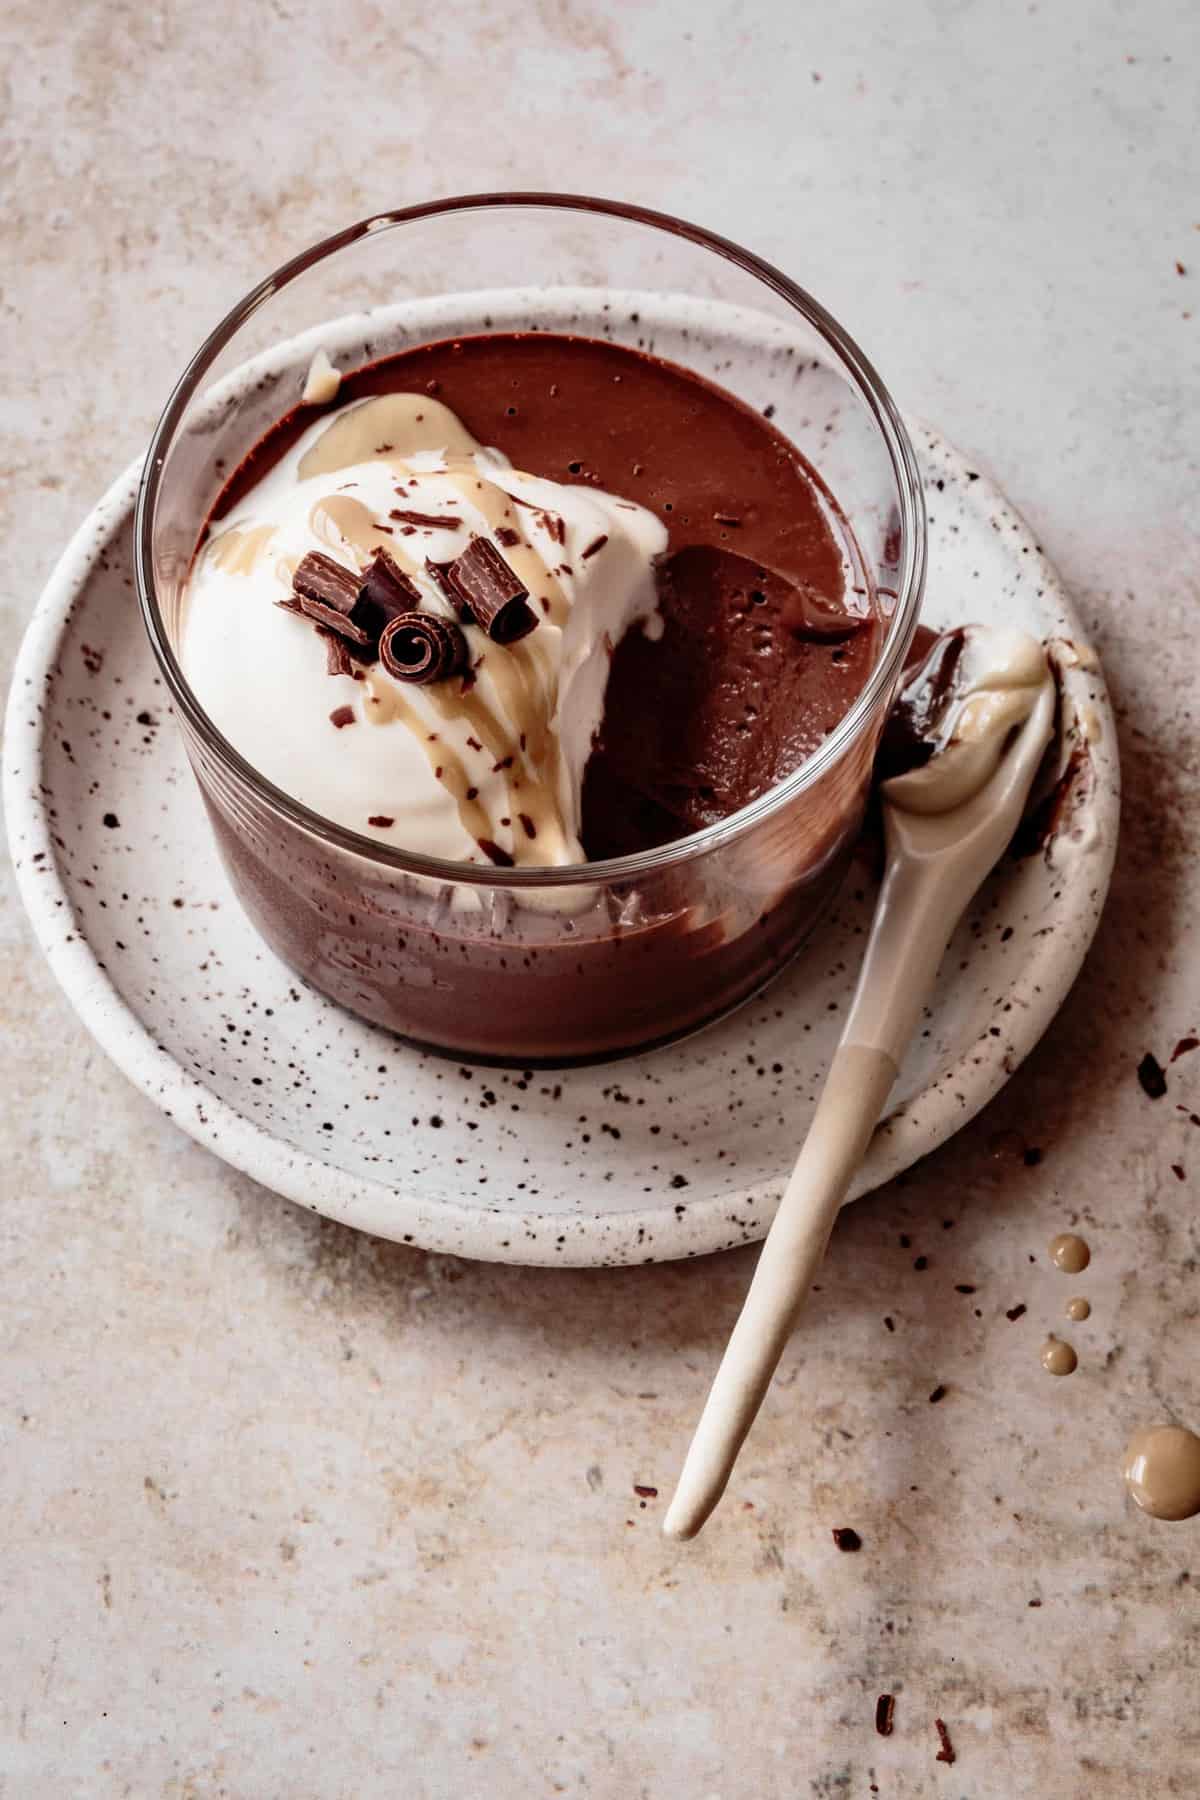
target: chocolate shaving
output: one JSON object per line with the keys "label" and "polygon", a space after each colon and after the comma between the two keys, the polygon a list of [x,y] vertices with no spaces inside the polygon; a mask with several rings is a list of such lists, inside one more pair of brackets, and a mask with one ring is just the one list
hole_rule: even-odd
{"label": "chocolate shaving", "polygon": [[305,601],[313,602],[348,617],[353,611],[358,599],[360,586],[360,576],[321,552],[309,552],[302,558],[293,575],[293,589],[303,609]]}
{"label": "chocolate shaving", "polygon": [[1024,1303],[1018,1303],[1006,1311],[1006,1317],[1010,1322],[1014,1322],[1024,1315],[1028,1309]]}
{"label": "chocolate shaving", "polygon": [[461,598],[450,577],[451,562],[438,563],[426,557],[425,566],[426,570],[435,581],[447,599],[451,601],[462,617],[469,620],[472,616],[469,608]]}
{"label": "chocolate shaving", "polygon": [[289,610],[298,610],[315,623],[347,639],[360,648],[369,649],[372,641],[368,632],[351,617],[358,603],[361,578],[321,552],[310,552],[301,559],[293,576],[294,600],[279,602]]}
{"label": "chocolate shaving", "polygon": [[633,1488],[634,1493],[642,1498],[657,1498],[659,1491],[656,1486],[634,1483]]}
{"label": "chocolate shaving", "polygon": [[1178,1041],[1173,1051],[1170,1059],[1172,1063],[1184,1055],[1188,1054],[1200,1047],[1200,1038],[1193,1036],[1185,1036]]}
{"label": "chocolate shaving", "polygon": [[332,711],[329,716],[332,723],[339,730],[356,722],[356,716],[354,710],[349,704],[343,704]]}
{"label": "chocolate shaving", "polygon": [[460,515],[437,515],[425,513],[414,509],[391,509],[388,516],[392,519],[418,527],[430,529],[459,529],[464,521]]}
{"label": "chocolate shaving", "polygon": [[1138,1080],[1147,1097],[1153,1100],[1162,1098],[1167,1092],[1167,1084],[1164,1070],[1152,1053],[1146,1053],[1137,1067]]}
{"label": "chocolate shaving", "polygon": [[502,867],[514,867],[514,858],[491,839],[480,838],[476,840],[480,847],[493,863]]}
{"label": "chocolate shaving", "polygon": [[581,560],[586,560],[601,550],[608,543],[608,533],[600,535],[589,544],[581,553]]}
{"label": "chocolate shaving", "polygon": [[514,547],[521,543],[520,533],[510,526],[496,526],[494,532],[495,538],[503,547]]}
{"label": "chocolate shaving", "polygon": [[948,1389],[942,1384],[938,1384],[929,1395],[929,1403],[936,1404],[946,1397]]}
{"label": "chocolate shaving", "polygon": [[373,827],[382,828],[390,828],[395,822],[393,817],[384,815],[370,815],[368,819],[368,824]]}
{"label": "chocolate shaving", "polygon": [[536,838],[537,834],[536,825],[530,815],[524,812],[518,814],[519,821],[527,836],[531,840]]}
{"label": "chocolate shaving", "polygon": [[356,617],[360,623],[381,633],[390,620],[421,607],[422,595],[418,587],[387,551],[379,548],[361,577]]}
{"label": "chocolate shaving", "polygon": [[892,1735],[895,1704],[895,1697],[891,1694],[886,1693],[880,1695],[876,1703],[875,1714],[875,1728],[878,1734],[885,1737]]}
{"label": "chocolate shaving", "polygon": [[832,1535],[837,1548],[844,1552],[858,1552],[862,1546],[862,1540],[858,1533],[852,1528],[832,1528]]}
{"label": "chocolate shaving", "polygon": [[941,1746],[937,1753],[935,1760],[949,1764],[953,1764],[957,1760],[945,1722],[939,1718],[935,1718],[934,1724],[938,1734]]}
{"label": "chocolate shaving", "polygon": [[465,551],[445,568],[446,581],[457,602],[468,609],[478,625],[498,644],[511,644],[526,636],[537,624],[536,616],[528,606],[528,591],[489,538],[473,537]]}
{"label": "chocolate shaving", "polygon": [[387,672],[402,682],[424,685],[447,679],[465,667],[467,659],[467,644],[461,628],[454,622],[432,613],[421,611],[408,611],[388,622],[379,641],[379,655]]}
{"label": "chocolate shaving", "polygon": [[325,638],[327,659],[327,673],[335,676],[353,674],[353,662],[348,648],[339,636],[322,628],[318,628],[320,634]]}

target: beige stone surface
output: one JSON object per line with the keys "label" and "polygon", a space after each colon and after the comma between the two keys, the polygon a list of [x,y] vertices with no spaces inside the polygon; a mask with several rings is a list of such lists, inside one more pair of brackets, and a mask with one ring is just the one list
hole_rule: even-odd
{"label": "beige stone surface", "polygon": [[[671,1548],[656,1529],[671,1479],[752,1263],[750,1254],[627,1272],[527,1272],[461,1264],[362,1239],[291,1209],[189,1143],[105,1063],[49,980],[7,883],[2,922],[3,1379],[0,1383],[0,1793],[4,1796],[721,1796],[1192,1796],[1200,1783],[1200,1524],[1156,1525],[1132,1511],[1117,1472],[1128,1432],[1159,1416],[1199,1425],[1200,1051],[1168,1065],[1168,1095],[1148,1100],[1134,1069],[1197,1029],[1197,350],[1200,243],[1194,85],[1200,30],[1189,0],[1008,7],[972,0],[811,7],[544,0],[528,5],[121,3],[9,0],[0,14],[0,598],[8,657],[65,536],[144,439],[174,377],[207,327],[266,268],[355,214],[469,187],[567,185],[655,202],[735,234],[800,276],[855,330],[902,400],[966,447],[1025,510],[1084,605],[1118,702],[1129,800],[1113,898],[1082,980],[1039,1051],[982,1118],[907,1178],[851,1208],[722,1511],[694,1547]],[[1037,1350],[1076,1289],[1092,1299],[1075,1377],[1049,1381]],[[1046,1240],[1070,1225],[1094,1246],[1087,1277],[1069,1281],[1048,1264]],[[875,1699],[896,1694],[894,1735],[874,1734]],[[935,1715],[947,1721],[958,1762],[936,1763]],[[859,1531],[861,1552],[838,1554],[831,1527]]]}

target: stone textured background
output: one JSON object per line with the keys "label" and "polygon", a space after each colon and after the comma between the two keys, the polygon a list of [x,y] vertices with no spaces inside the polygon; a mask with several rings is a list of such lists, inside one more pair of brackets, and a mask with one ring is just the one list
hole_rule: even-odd
{"label": "stone textured background", "polygon": [[[909,1177],[850,1210],[724,1508],[695,1547],[667,1547],[634,1482],[668,1490],[752,1257],[614,1273],[526,1272],[458,1264],[365,1240],[295,1211],[192,1146],[107,1067],[48,979],[8,886],[1,925],[3,1269],[0,1496],[0,1795],[13,1796],[753,1797],[1194,1795],[1200,1778],[1200,1525],[1155,1526],[1125,1502],[1116,1467],[1129,1428],[1164,1413],[1200,1426],[1197,1319],[1200,1052],[1170,1066],[1168,1096],[1151,1103],[1134,1070],[1200,1024],[1196,923],[1200,220],[1195,88],[1200,22],[1193,0],[729,5],[546,0],[524,5],[120,4],[9,0],[0,13],[0,599],[7,656],[68,533],[142,442],[186,357],[223,310],[268,267],[357,214],[489,185],[575,187],[665,206],[737,236],[799,275],[865,343],[904,406],[936,422],[1007,488],[1073,586],[1104,655],[1121,720],[1128,800],[1117,880],[1094,955],[1045,1044],[983,1118]],[[1036,1353],[1069,1291],[1042,1254],[1051,1232],[1079,1219],[1095,1247],[1078,1376],[1048,1381]],[[874,1698],[897,1694],[895,1735],[874,1735]],[[934,1715],[947,1720],[959,1761],[935,1763]],[[840,1556],[829,1530],[849,1523],[864,1549]]]}

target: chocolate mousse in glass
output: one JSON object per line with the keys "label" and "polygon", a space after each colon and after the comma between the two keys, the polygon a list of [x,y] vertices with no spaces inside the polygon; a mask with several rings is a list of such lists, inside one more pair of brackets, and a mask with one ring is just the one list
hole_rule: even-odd
{"label": "chocolate mousse in glass", "polygon": [[810,296],[747,252],[677,220],[605,201],[505,194],[444,202],[367,221],[314,248],[258,287],[209,338],[183,377],[156,431],[137,508],[137,573],[143,609],[227,870],[251,921],[289,966],[340,1003],[407,1038],[460,1057],[540,1065],[609,1058],[673,1039],[737,1005],[786,963],[833,893],[862,818],[876,746],[916,623],[924,565],[924,514],[912,450],[890,399],[856,347]]}

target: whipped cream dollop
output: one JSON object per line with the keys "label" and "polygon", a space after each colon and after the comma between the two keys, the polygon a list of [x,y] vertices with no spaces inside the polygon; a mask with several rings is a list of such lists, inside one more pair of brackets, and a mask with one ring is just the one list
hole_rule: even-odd
{"label": "whipped cream dollop", "polygon": [[936,814],[956,808],[975,796],[993,775],[1013,735],[1023,726],[1052,679],[1042,643],[1018,630],[967,625],[940,635],[902,686],[884,731],[878,764],[889,802],[911,813]]}
{"label": "whipped cream dollop", "polygon": [[[408,851],[469,863],[559,866],[585,861],[580,830],[582,777],[602,716],[612,650],[634,624],[660,631],[653,564],[667,545],[666,527],[642,506],[586,486],[565,486],[513,468],[499,451],[480,446],[453,412],[427,394],[395,393],[368,398],[322,415],[212,529],[198,553],[188,580],[181,648],[182,669],[202,706],[223,735],[265,778],[327,819]],[[426,563],[452,563],[476,537],[490,540],[526,589],[538,626],[517,643],[497,645],[474,623],[465,623],[470,672],[422,687],[396,679],[377,661],[331,676],[325,642],[308,619],[281,607],[302,557],[316,550],[358,573],[383,549],[420,590],[422,609],[454,620],[459,615]]]}

